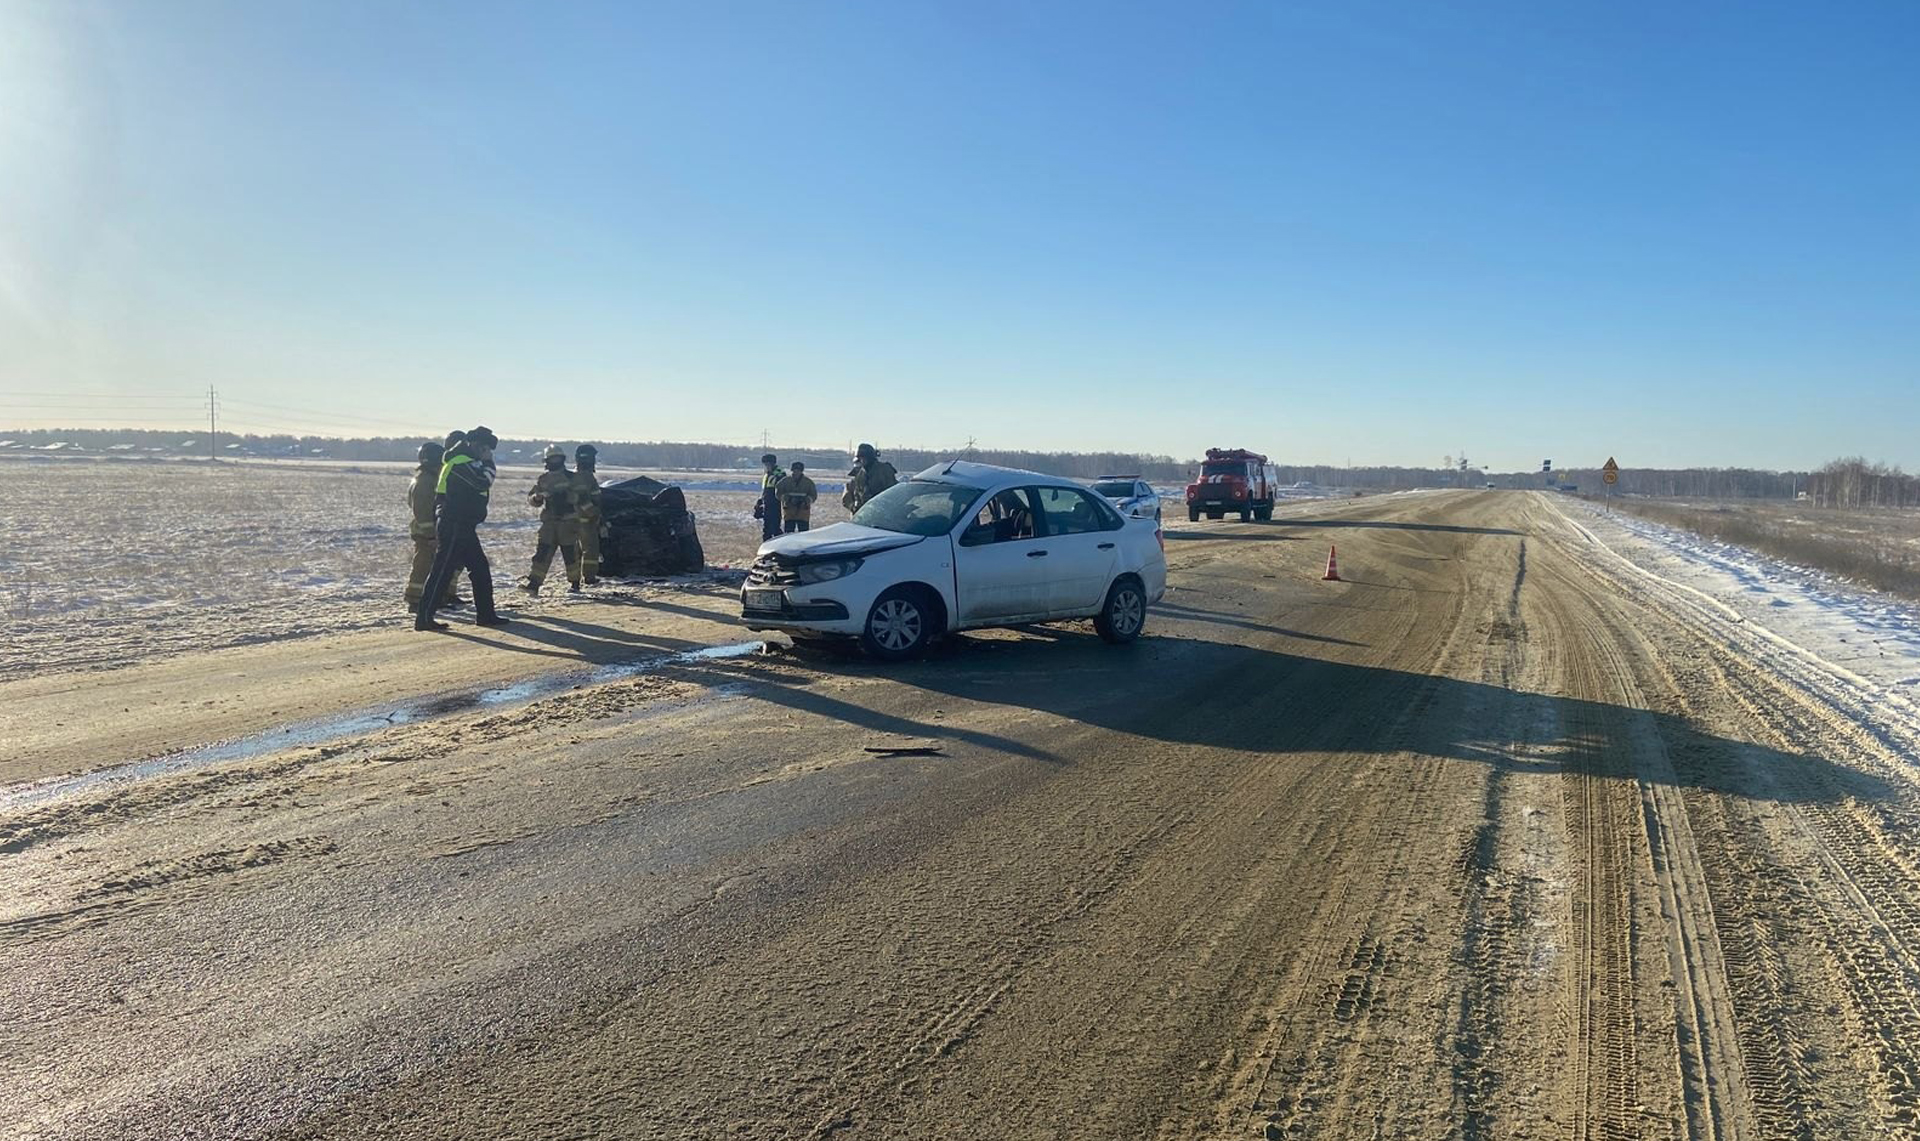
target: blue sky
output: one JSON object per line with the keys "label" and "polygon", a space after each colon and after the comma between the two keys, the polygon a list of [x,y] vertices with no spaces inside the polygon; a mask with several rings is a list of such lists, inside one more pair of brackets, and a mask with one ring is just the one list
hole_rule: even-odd
{"label": "blue sky", "polygon": [[233,427],[432,434],[479,420],[516,435],[888,443],[1196,452],[1212,444],[1248,445],[1294,461],[1428,464],[1461,452],[1498,468],[1588,464],[1809,466],[1845,452],[1920,465],[1920,4],[1641,4],[421,3],[0,0],[0,427],[123,420],[189,428],[206,385],[218,385]]}

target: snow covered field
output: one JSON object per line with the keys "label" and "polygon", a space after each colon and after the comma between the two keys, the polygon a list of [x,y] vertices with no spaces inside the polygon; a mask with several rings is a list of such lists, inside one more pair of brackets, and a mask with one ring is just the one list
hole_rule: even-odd
{"label": "snow covered field", "polygon": [[1595,548],[1595,567],[1625,589],[1657,598],[1676,620],[1707,630],[1733,648],[1773,666],[1776,672],[1874,735],[1920,761],[1920,606],[1850,585],[1820,572],[1787,564],[1751,551],[1579,500],[1550,498],[1558,513]]}
{"label": "snow covered field", "polygon": [[[37,670],[109,668],[152,657],[228,645],[332,633],[406,621],[401,594],[411,557],[405,496],[412,470],[409,465],[109,463],[84,461],[0,462],[0,513],[7,540],[0,552],[0,678]],[[508,591],[526,571],[538,515],[523,495],[537,473],[528,467],[502,469],[491,520],[481,533],[494,566],[497,590]],[[711,566],[742,565],[758,542],[758,525],[750,519],[752,492],[694,491],[688,495]],[[609,481],[635,473],[608,472]]]}

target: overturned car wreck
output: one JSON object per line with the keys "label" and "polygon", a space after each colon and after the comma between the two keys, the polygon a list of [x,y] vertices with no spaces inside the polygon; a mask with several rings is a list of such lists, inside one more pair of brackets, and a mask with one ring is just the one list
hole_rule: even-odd
{"label": "overturned car wreck", "polygon": [[642,476],[603,486],[601,510],[607,531],[602,541],[600,574],[612,578],[648,577],[699,572],[704,569],[704,553],[697,534],[695,518],[688,509],[682,489]]}

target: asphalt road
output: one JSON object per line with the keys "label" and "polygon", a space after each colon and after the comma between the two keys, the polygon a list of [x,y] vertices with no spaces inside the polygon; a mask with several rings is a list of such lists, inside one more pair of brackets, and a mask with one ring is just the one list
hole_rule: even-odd
{"label": "asphalt road", "polygon": [[[1763,1138],[1913,1136],[1920,1117],[1920,794],[1902,752],[1743,656],[1647,585],[1608,567],[1544,495],[1502,492],[1425,494],[1299,506],[1271,523],[1170,524],[1171,593],[1139,645],[1115,649],[1077,627],[970,636],[900,668],[771,652],[702,658],[686,651],[741,641],[725,593],[633,596],[522,624],[518,641],[374,634],[0,690],[32,755],[20,778],[146,755],[155,741],[191,738],[197,700],[224,731],[434,695],[409,722],[8,797],[0,809],[0,1138],[1032,1138]],[[570,679],[484,705],[446,693],[449,683],[553,677]],[[580,662],[646,661],[624,674],[567,675]],[[1339,543],[1344,583],[1318,582],[1328,544]]]}

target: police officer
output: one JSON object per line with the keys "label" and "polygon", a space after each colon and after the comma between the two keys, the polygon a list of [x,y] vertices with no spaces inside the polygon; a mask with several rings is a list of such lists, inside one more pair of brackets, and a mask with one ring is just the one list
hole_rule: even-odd
{"label": "police officer", "polygon": [[784,531],[788,533],[803,532],[809,530],[811,507],[818,497],[817,487],[812,479],[805,474],[805,463],[796,460],[791,466],[791,473],[778,482],[776,492],[782,513]]}
{"label": "police officer", "polygon": [[858,447],[853,468],[848,474],[842,501],[848,512],[855,512],[868,501],[898,482],[896,469],[889,463],[880,459],[874,446],[869,443],[861,443]]}
{"label": "police officer", "polygon": [[[419,464],[409,490],[408,501],[411,512],[410,535],[413,545],[413,557],[411,571],[405,590],[405,599],[409,613],[416,610],[432,568],[437,547],[435,516],[437,483],[445,448],[441,444],[431,441],[421,444],[418,453]],[[456,583],[450,579],[441,606],[454,607],[465,605],[457,596]]]}
{"label": "police officer", "polygon": [[601,487],[596,474],[597,450],[592,444],[581,444],[575,450],[576,470],[574,476],[576,515],[583,581],[589,585],[597,583],[601,552],[601,531],[603,524]]}
{"label": "police officer", "polygon": [[467,432],[445,453],[436,486],[438,550],[416,614],[415,630],[445,630],[449,627],[433,619],[434,611],[460,569],[466,569],[471,582],[478,626],[500,626],[508,623],[495,610],[490,566],[477,536],[477,526],[486,519],[491,487],[496,474],[492,455],[499,441],[491,430],[481,425]]}
{"label": "police officer", "polygon": [[532,558],[530,573],[522,587],[531,595],[537,595],[549,570],[555,548],[562,552],[571,592],[581,590],[581,573],[578,550],[574,474],[565,468],[565,452],[557,445],[550,445],[544,455],[546,469],[528,493],[529,503],[541,509],[536,550]]}
{"label": "police officer", "polygon": [[761,500],[755,509],[755,516],[762,521],[763,542],[771,539],[782,533],[780,501],[777,492],[777,486],[785,474],[778,466],[777,458],[772,452],[762,456],[763,476]]}

